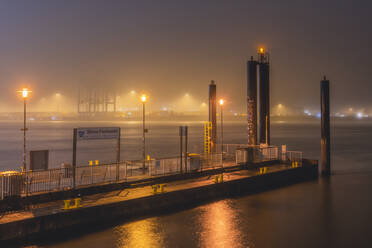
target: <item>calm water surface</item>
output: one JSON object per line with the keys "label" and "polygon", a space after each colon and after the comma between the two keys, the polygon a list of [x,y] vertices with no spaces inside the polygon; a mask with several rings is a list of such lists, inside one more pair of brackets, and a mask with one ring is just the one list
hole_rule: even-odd
{"label": "calm water surface", "polygon": [[[254,195],[217,201],[190,209],[149,218],[123,222],[107,228],[98,228],[93,231],[70,234],[63,233],[47,240],[35,241],[35,247],[230,247],[371,247],[372,237],[372,157],[370,141],[372,140],[372,122],[336,122],[333,131],[333,175],[330,180],[322,180],[304,183]],[[30,139],[28,144],[31,149],[51,149],[52,167],[58,167],[60,163],[71,160],[71,128],[77,126],[88,126],[88,123],[73,123],[69,122],[49,123],[33,123],[29,133]],[[305,157],[319,159],[320,137],[319,123],[297,123],[275,122],[272,127],[272,144],[287,144],[290,150],[303,150]],[[178,149],[178,125],[186,123],[150,123],[148,150],[152,156],[161,157],[177,155]],[[16,164],[20,164],[22,142],[19,131],[13,131],[15,123],[0,123],[1,138],[0,143],[1,169],[14,169]],[[89,123],[89,126],[121,126],[123,130],[122,156],[129,159],[141,158],[140,134],[141,130],[137,123],[104,123]],[[79,144],[80,152],[78,156],[81,165],[91,158],[107,162],[114,160],[114,142],[108,141],[97,143],[87,143]],[[246,135],[246,127],[244,123],[227,123],[225,127],[225,143],[244,143]],[[202,123],[187,123],[190,127],[190,147],[196,151],[200,148],[202,129]]]}

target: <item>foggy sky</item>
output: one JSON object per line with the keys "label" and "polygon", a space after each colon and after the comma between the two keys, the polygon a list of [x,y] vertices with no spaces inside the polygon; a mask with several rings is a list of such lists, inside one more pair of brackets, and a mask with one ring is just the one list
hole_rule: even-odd
{"label": "foggy sky", "polygon": [[245,111],[246,87],[246,59],[255,54],[258,46],[262,45],[271,53],[271,105],[280,103],[295,106],[319,106],[319,80],[325,73],[333,84],[333,107],[362,106],[370,107],[372,86],[370,78],[372,45],[371,11],[372,5],[370,1],[349,1],[345,0],[331,1],[318,0],[314,1],[250,1],[246,0],[220,1],[215,0],[191,1],[164,0],[155,1],[63,0],[24,0],[1,0],[0,8],[0,109],[16,109],[21,105],[15,91],[24,85],[33,88],[32,102],[60,91],[73,104],[79,87],[110,87],[124,93],[133,89],[140,92],[144,90],[150,94],[153,107],[161,107],[165,102],[176,101],[187,92],[196,99],[207,99],[207,87],[211,78],[216,81],[218,95],[228,99],[230,109]]}

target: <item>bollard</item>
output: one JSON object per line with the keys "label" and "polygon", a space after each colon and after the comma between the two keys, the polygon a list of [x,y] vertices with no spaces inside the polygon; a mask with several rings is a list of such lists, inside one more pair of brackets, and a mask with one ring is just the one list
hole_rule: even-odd
{"label": "bollard", "polygon": [[75,198],[74,201],[75,199],[75,203],[74,208],[78,208],[81,207],[81,198]]}
{"label": "bollard", "polygon": [[267,170],[267,167],[264,167],[263,169],[263,173],[266,174]]}
{"label": "bollard", "polygon": [[152,185],[153,192],[151,193],[156,194],[157,192],[158,185]]}
{"label": "bollard", "polygon": [[160,184],[160,193],[164,193],[166,191],[164,189],[165,185],[164,184]]}
{"label": "bollard", "polygon": [[222,183],[223,183],[223,175],[222,173],[219,177],[219,182]]}
{"label": "bollard", "polygon": [[147,155],[147,161],[150,161],[150,155]]}
{"label": "bollard", "polygon": [[64,208],[62,209],[67,210],[70,208],[70,201],[72,200],[64,200]]}
{"label": "bollard", "polygon": [[92,166],[93,165],[93,161],[91,159],[89,162],[89,166]]}
{"label": "bollard", "polygon": [[218,175],[215,175],[214,182],[215,183],[217,184],[219,180],[218,179]]}
{"label": "bollard", "polygon": [[99,160],[95,160],[95,165],[99,165]]}
{"label": "bollard", "polygon": [[296,169],[298,166],[298,162],[296,160],[295,165]]}

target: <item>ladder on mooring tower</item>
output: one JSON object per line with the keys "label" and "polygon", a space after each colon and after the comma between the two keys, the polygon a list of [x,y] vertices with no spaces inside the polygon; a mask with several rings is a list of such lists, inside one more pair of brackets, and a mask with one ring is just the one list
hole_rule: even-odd
{"label": "ladder on mooring tower", "polygon": [[212,123],[208,121],[204,123],[204,154],[209,154],[211,151],[211,137],[212,127]]}

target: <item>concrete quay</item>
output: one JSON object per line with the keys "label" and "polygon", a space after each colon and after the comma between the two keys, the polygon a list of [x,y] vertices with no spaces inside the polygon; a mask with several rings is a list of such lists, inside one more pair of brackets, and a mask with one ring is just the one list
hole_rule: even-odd
{"label": "concrete quay", "polygon": [[204,175],[197,177],[165,182],[165,192],[154,194],[152,185],[146,184],[135,187],[128,187],[86,195],[82,194],[82,207],[67,210],[63,209],[64,204],[63,200],[55,200],[31,205],[30,210],[7,214],[0,219],[0,242],[11,242],[44,235],[62,230],[66,231],[74,227],[82,227],[102,223],[117,223],[118,219],[125,221],[136,217],[149,216],[174,210],[195,206],[212,200],[254,193],[305,181],[318,179],[318,165],[317,161],[304,160],[302,166],[296,168],[280,163],[265,166],[265,171],[259,168],[227,171],[223,172],[223,183],[215,183],[215,175]]}

